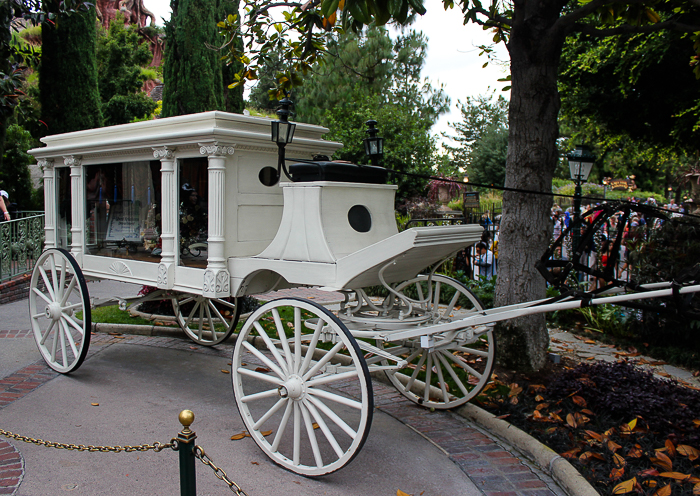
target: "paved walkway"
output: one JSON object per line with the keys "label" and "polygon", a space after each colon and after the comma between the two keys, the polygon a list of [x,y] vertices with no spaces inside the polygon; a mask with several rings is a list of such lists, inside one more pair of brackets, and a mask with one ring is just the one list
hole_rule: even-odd
{"label": "paved walkway", "polygon": [[[562,489],[518,451],[466,419],[450,412],[426,410],[407,400],[391,387],[374,380],[375,413],[372,431],[358,458],[340,471],[320,479],[303,479],[272,464],[250,439],[236,442],[233,455],[228,435],[244,429],[236,413],[230,387],[230,377],[222,373],[230,362],[233,344],[224,343],[212,348],[200,346],[184,338],[93,333],[89,356],[80,369],[67,377],[56,373],[42,362],[28,329],[0,331],[0,347],[13,353],[0,355],[0,428],[55,441],[89,444],[136,444],[145,432],[154,432],[138,443],[168,440],[181,428],[174,420],[178,411],[200,395],[211,394],[188,405],[197,417],[193,426],[208,453],[225,469],[236,467],[232,476],[250,496],[272,496],[278,494],[327,494],[331,495],[382,494],[393,496],[398,489],[414,495],[564,496]],[[41,495],[50,485],[75,494],[105,494],[109,486],[112,494],[136,493],[171,494],[177,491],[174,455],[141,454],[142,463],[136,463],[133,454],[69,453],[0,438],[0,494]],[[205,468],[197,468],[199,494],[229,494],[228,489]],[[177,398],[181,386],[168,385],[184,373],[193,398]],[[338,301],[338,295],[316,290],[302,296],[326,302]],[[8,312],[26,311],[25,305],[0,305],[0,330]],[[106,410],[91,404],[110,405]],[[143,487],[133,485],[138,477]],[[170,474],[164,481],[161,470]]]}

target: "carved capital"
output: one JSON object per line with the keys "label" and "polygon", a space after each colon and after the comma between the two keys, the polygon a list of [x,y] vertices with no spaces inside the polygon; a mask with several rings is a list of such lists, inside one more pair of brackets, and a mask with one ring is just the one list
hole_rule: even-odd
{"label": "carved capital", "polygon": [[43,170],[48,169],[53,169],[54,165],[54,159],[52,158],[42,158],[37,161],[38,166]]}
{"label": "carved capital", "polygon": [[173,276],[173,265],[171,264],[160,263],[158,267],[157,277],[156,284],[159,289],[172,289],[174,283]]}
{"label": "carved capital", "polygon": [[72,155],[68,156],[64,156],[64,163],[66,166],[73,167],[77,167],[82,165],[82,157],[80,156],[75,156]]}
{"label": "carved capital", "polygon": [[200,149],[200,154],[204,155],[213,156],[220,156],[233,155],[235,150],[233,145],[220,144],[217,142],[210,143],[199,143]]}
{"label": "carved capital", "polygon": [[172,160],[174,157],[175,148],[171,147],[163,146],[165,147],[153,148],[153,154],[154,158],[161,160]]}

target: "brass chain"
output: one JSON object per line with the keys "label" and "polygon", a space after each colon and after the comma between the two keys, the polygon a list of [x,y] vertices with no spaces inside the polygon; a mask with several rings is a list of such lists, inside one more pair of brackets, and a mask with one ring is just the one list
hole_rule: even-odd
{"label": "brass chain", "polygon": [[151,450],[159,452],[166,448],[177,449],[177,439],[172,439],[170,443],[163,444],[156,442],[152,444],[146,444],[135,446],[128,445],[126,446],[104,446],[82,445],[70,444],[47,441],[24,436],[0,429],[0,436],[36,445],[59,449],[93,452],[112,452],[116,453],[125,452],[145,452]]}
{"label": "brass chain", "polygon": [[248,496],[240,487],[237,483],[228,478],[228,477],[224,470],[216,466],[211,459],[199,445],[194,445],[193,452],[194,456],[212,469],[216,477],[226,483],[232,491],[238,496]]}

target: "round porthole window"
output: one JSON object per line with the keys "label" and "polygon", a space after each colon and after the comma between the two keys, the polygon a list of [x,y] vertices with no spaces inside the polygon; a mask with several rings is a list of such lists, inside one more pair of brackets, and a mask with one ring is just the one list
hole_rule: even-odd
{"label": "round porthole window", "polygon": [[259,181],[264,185],[269,187],[274,185],[278,183],[279,177],[277,173],[277,169],[268,166],[261,169],[259,173]]}
{"label": "round porthole window", "polygon": [[371,214],[365,206],[361,205],[355,205],[348,211],[348,220],[350,225],[355,231],[363,233],[370,231],[372,224]]}

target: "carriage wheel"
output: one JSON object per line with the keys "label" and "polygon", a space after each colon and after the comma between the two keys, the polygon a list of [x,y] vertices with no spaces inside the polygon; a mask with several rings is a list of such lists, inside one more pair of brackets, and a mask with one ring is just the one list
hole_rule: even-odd
{"label": "carriage wheel", "polygon": [[91,313],[88,289],[81,270],[76,261],[66,250],[53,248],[45,251],[40,255],[33,270],[30,285],[29,300],[31,323],[35,340],[43,358],[52,369],[64,374],[70,373],[81,365],[87,354],[90,341]]}
{"label": "carriage wheel", "polygon": [[[438,409],[449,409],[465,404],[481,392],[488,382],[494,365],[496,346],[492,330],[470,338],[468,328],[436,334],[399,343],[384,343],[383,347],[393,354],[404,358],[408,362],[408,366],[398,371],[387,371],[388,378],[401,393],[415,403]],[[483,309],[482,304],[474,293],[455,279],[436,274],[432,277],[432,294],[429,302],[423,304],[421,310],[432,313],[432,325],[461,319]],[[410,298],[423,300],[429,298],[428,275],[420,275],[399,285],[396,290]],[[477,335],[482,329],[473,329]]]}
{"label": "carriage wheel", "polygon": [[371,426],[373,407],[372,387],[366,362],[356,342],[347,329],[334,315],[321,306],[303,299],[286,298],[268,302],[249,317],[238,338],[232,360],[234,394],[239,411],[248,431],[257,444],[274,462],[291,471],[306,476],[320,476],[336,471],[351,461],[363,446]]}
{"label": "carriage wheel", "polygon": [[174,311],[178,325],[187,335],[191,339],[200,345],[209,346],[215,345],[229,338],[236,328],[240,314],[240,306],[235,298],[232,298],[233,303],[224,299],[210,298],[198,295],[183,293],[178,293],[172,299]]}

